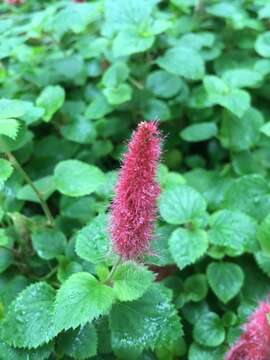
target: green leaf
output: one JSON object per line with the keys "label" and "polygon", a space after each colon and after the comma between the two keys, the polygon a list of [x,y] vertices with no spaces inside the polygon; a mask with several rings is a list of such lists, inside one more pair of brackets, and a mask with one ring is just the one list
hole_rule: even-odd
{"label": "green leaf", "polygon": [[270,137],[270,122],[266,122],[262,127],[261,125],[260,132],[261,132],[265,135],[269,137]]}
{"label": "green leaf", "polygon": [[90,120],[88,120],[83,117],[73,118],[68,124],[60,128],[61,133],[63,137],[71,141],[76,142],[82,144],[90,144],[94,142],[97,134],[95,128],[94,123]]}
{"label": "green leaf", "polygon": [[1,338],[8,344],[15,347],[36,348],[52,339],[57,333],[57,332],[53,325],[53,309],[55,298],[55,290],[47,284],[43,282],[39,282],[31,285],[21,292],[17,298],[12,302],[4,319],[1,324]]}
{"label": "green leaf", "polygon": [[269,277],[270,277],[270,258],[269,254],[262,251],[257,251],[254,255],[256,262],[261,270]]}
{"label": "green leaf", "polygon": [[190,142],[195,142],[207,140],[211,138],[216,136],[218,130],[216,124],[212,122],[202,122],[202,123],[190,125],[183,130],[182,130],[180,134],[183,139]]}
{"label": "green leaf", "polygon": [[[14,151],[19,149],[23,146],[31,139],[32,135],[26,130],[26,126],[24,122],[20,120],[17,120],[18,124],[19,124],[15,138],[13,139],[10,135],[14,134],[15,136],[15,132],[9,133],[10,130],[9,125],[9,120],[11,119],[8,119],[8,123],[6,128],[4,125],[2,129],[2,121],[4,121],[5,120],[0,120],[0,152],[5,152]],[[1,130],[3,130],[3,128],[7,130],[5,134],[1,134]]]}
{"label": "green leaf", "polygon": [[61,336],[59,340],[59,349],[62,353],[78,360],[82,360],[87,359],[96,355],[97,355],[97,341],[98,343],[96,328],[91,324],[87,324],[83,327],[80,327],[74,330],[70,330],[63,334]]}
{"label": "green leaf", "polygon": [[204,347],[195,343],[194,343],[190,346],[189,353],[189,360],[224,360],[224,356],[225,350],[223,347],[219,347],[215,349]]}
{"label": "green leaf", "polygon": [[115,57],[121,57],[130,55],[135,53],[139,53],[151,48],[154,42],[154,36],[150,34],[144,35],[139,33],[135,27],[131,27],[124,30],[120,32],[116,37],[113,42],[113,53]]}
{"label": "green leaf", "polygon": [[112,111],[112,107],[111,106],[108,102],[106,98],[103,94],[100,94],[95,97],[95,98],[89,105],[86,110],[85,115],[86,119],[90,119],[89,120],[93,119],[97,119],[101,118]]}
{"label": "green leaf", "polygon": [[209,313],[202,315],[197,321],[194,327],[193,332],[194,339],[201,345],[212,347],[216,347],[220,345],[224,341],[225,337],[225,330],[222,321],[216,313],[210,312]]}
{"label": "green leaf", "polygon": [[180,77],[174,75],[162,70],[158,70],[150,73],[147,78],[146,82],[146,86],[151,90],[153,94],[157,96],[157,97],[168,98],[172,97],[178,94],[183,86],[183,82]]}
{"label": "green leaf", "polygon": [[112,333],[112,346],[116,354],[121,354],[121,358],[129,359],[129,354],[136,354],[137,356],[146,348],[153,348],[158,345],[161,345],[165,343],[169,344],[175,341],[182,333],[180,321],[167,293],[158,285],[154,285],[139,299],[131,302],[117,303],[113,306],[110,315],[110,326]]}
{"label": "green leaf", "polygon": [[226,83],[223,80],[216,76],[212,75],[206,75],[203,80],[203,83],[205,88],[207,92],[211,97],[219,95],[224,95],[222,96],[229,94],[230,90],[230,89]]}
{"label": "green leaf", "polygon": [[[47,176],[45,177],[34,181],[34,184],[37,189],[42,196],[43,199],[46,200],[53,194],[56,189],[53,176]],[[32,188],[29,184],[26,185],[20,188],[17,194],[17,198],[20,200],[30,201],[39,203],[40,201],[36,194]]]}
{"label": "green leaf", "polygon": [[76,254],[83,259],[96,264],[107,261],[105,260],[109,258],[110,248],[110,244],[108,236],[108,230],[107,216],[102,214],[97,217],[91,221],[92,222],[80,230],[76,238]]}
{"label": "green leaf", "polygon": [[260,139],[261,134],[260,133],[264,120],[261,112],[260,112],[254,108],[250,108],[240,117],[235,116],[229,113],[223,115],[220,133],[220,138],[224,147],[228,148],[234,151],[238,151],[247,150],[254,147]]}
{"label": "green leaf", "polygon": [[32,102],[19,100],[1,99],[0,100],[0,121],[1,125],[2,125],[1,121],[4,119],[9,121],[11,119],[20,119],[22,120],[28,125],[36,121],[43,115],[44,111],[42,108],[35,107]]}
{"label": "green leaf", "polygon": [[54,177],[55,183],[57,190],[66,195],[75,197],[87,195],[95,191],[102,183],[105,180],[103,172],[95,166],[82,162],[78,160],[64,160],[66,161],[59,162],[56,167],[54,173]]}
{"label": "green leaf", "polygon": [[263,56],[264,57],[270,57],[270,30],[259,35],[255,43],[255,49],[259,55]]}
{"label": "green leaf", "polygon": [[121,104],[130,100],[132,95],[132,89],[129,85],[125,84],[121,84],[117,87],[113,88],[107,88],[103,90],[103,92],[109,103],[113,105],[117,105]]}
{"label": "green leaf", "polygon": [[206,253],[208,246],[208,241],[207,236],[205,231],[201,230],[192,230],[179,228],[174,231],[169,239],[169,246],[171,254],[177,265],[181,269],[182,269],[196,261]]}
{"label": "green leaf", "polygon": [[129,75],[129,68],[125,63],[121,62],[116,62],[116,63],[109,67],[105,72],[102,77],[102,84],[106,87],[111,87],[113,88],[118,86],[127,80]]}
{"label": "green leaf", "polygon": [[267,216],[270,211],[270,191],[268,183],[262,176],[258,175],[247,175],[234,180],[227,188],[224,195],[224,199],[222,207],[233,210],[239,210],[243,212],[260,221]]}
{"label": "green leaf", "polygon": [[239,117],[243,116],[250,106],[251,99],[249,93],[243,90],[234,89],[230,91],[230,93],[226,96],[220,96],[220,97],[213,100],[213,102],[218,104],[224,107],[230,111],[234,114]]}
{"label": "green leaf", "polygon": [[154,274],[145,267],[137,264],[131,261],[128,261],[118,266],[113,277],[114,287],[115,292],[117,297],[120,301],[131,301],[136,300],[142,296],[150,286],[154,279]]}
{"label": "green leaf", "polygon": [[0,159],[0,190],[4,183],[11,175],[13,171],[13,169],[9,161],[8,161],[4,159]]}
{"label": "green leaf", "polygon": [[61,287],[58,291],[56,296],[55,311],[55,322],[56,326],[59,331],[63,330],[74,329],[80,325],[82,326],[100,316],[108,313],[114,301],[114,292],[112,288],[99,282],[95,277],[88,273],[84,272],[80,272],[71,276]]}
{"label": "green leaf", "polygon": [[112,2],[110,0],[106,0],[104,5],[107,30],[109,34],[115,31],[123,30],[131,26],[139,26],[147,21],[148,21],[153,9],[156,2],[155,0],[131,0],[127,2],[124,0],[116,0]]}
{"label": "green leaf", "polygon": [[16,349],[6,344],[0,340],[0,360],[45,360],[49,357],[53,350],[53,348],[52,343],[47,344],[37,348],[38,349],[32,350]]}
{"label": "green leaf", "polygon": [[43,116],[43,118],[45,122],[49,122],[53,116],[62,106],[64,102],[65,98],[65,92],[63,88],[61,86],[57,85],[58,86],[49,86],[44,89],[43,90],[37,99],[36,102],[39,107],[44,108],[45,112]]}
{"label": "green leaf", "polygon": [[256,238],[256,222],[252,218],[245,214],[239,211],[234,210],[234,211],[225,209],[216,212],[210,217],[209,221],[210,229],[208,233],[210,243],[218,246],[222,246],[231,248],[240,251],[256,251],[257,247]]}
{"label": "green leaf", "polygon": [[268,214],[264,219],[260,225],[259,225],[257,233],[257,237],[260,243],[262,249],[266,254],[270,255],[270,215]]}
{"label": "green leaf", "polygon": [[204,220],[206,215],[206,203],[204,199],[197,191],[190,187],[186,185],[177,186],[164,191],[161,195],[159,205],[160,213],[162,217],[167,223],[174,224],[186,224],[190,222],[195,222]]}
{"label": "green leaf", "polygon": [[253,88],[254,87],[258,87],[258,86],[261,82],[263,80],[263,76],[258,72],[254,70],[250,69],[244,69],[239,68],[241,69],[236,69],[228,70],[223,73],[222,78],[229,86],[238,88],[249,87]]}
{"label": "green leaf", "polygon": [[166,103],[165,101],[160,100],[152,98],[149,98],[146,102],[144,112],[143,110],[143,115],[145,119],[149,119],[149,120],[158,118],[160,122],[161,121],[165,121],[170,119],[171,117],[170,109]]}
{"label": "green leaf", "polygon": [[9,119],[1,119],[0,122],[0,135],[4,135],[14,140],[16,139],[20,127],[20,123],[17,120],[12,118],[7,118]]}
{"label": "green leaf", "polygon": [[227,303],[238,294],[244,282],[244,274],[240,266],[232,263],[226,262],[221,262],[217,263],[212,263],[208,265],[207,270],[207,278],[210,286],[212,290],[215,294],[223,303]]}
{"label": "green leaf", "polygon": [[36,251],[40,258],[47,260],[51,260],[64,253],[67,242],[65,235],[60,231],[52,229],[40,229],[33,233],[31,237],[32,242],[34,250]]}
{"label": "green leaf", "polygon": [[162,68],[170,73],[182,76],[188,79],[195,80],[199,80],[203,78],[205,70],[203,60],[199,53],[194,49],[182,46],[177,47],[168,49],[165,54],[157,59],[157,64]]}
{"label": "green leaf", "polygon": [[208,288],[207,280],[205,275],[203,274],[196,274],[190,276],[185,280],[184,285],[185,296],[187,300],[191,301],[198,302],[202,300],[207,296]]}

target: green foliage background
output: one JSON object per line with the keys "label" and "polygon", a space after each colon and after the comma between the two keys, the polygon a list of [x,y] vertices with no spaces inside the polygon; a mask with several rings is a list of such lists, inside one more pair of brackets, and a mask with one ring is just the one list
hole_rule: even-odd
{"label": "green foliage background", "polygon": [[[240,334],[240,327],[260,299],[264,298],[270,289],[270,190],[269,186],[270,146],[269,76],[270,72],[270,2],[263,0],[109,0],[80,3],[69,1],[41,1],[27,0],[20,7],[0,3],[0,176],[0,311],[1,315],[0,360],[84,359],[203,360],[222,360],[228,348]],[[144,265],[131,262],[121,264],[113,275],[113,288],[106,283],[110,269],[116,260],[110,249],[105,214],[111,200],[120,160],[131,132],[142,119],[158,119],[164,138],[164,152],[158,175],[162,190],[160,198],[156,234],[152,242],[153,255],[144,257]],[[32,180],[38,191],[47,202],[53,218],[45,217],[39,199],[21,172],[20,165]],[[158,273],[160,281],[153,283],[154,273]]]}

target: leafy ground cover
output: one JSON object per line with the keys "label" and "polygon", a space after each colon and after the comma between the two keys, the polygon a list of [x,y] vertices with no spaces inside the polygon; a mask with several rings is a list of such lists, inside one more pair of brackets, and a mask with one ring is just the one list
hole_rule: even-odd
{"label": "leafy ground cover", "polygon": [[[223,360],[227,350],[240,335],[242,325],[261,299],[265,299],[270,290],[270,196],[269,179],[270,157],[269,81],[270,67],[270,4],[263,0],[163,0],[42,1],[27,0],[17,5],[1,2],[0,7],[0,325],[0,360],[82,359],[203,360]],[[162,159],[157,178],[161,188],[155,234],[151,242],[151,251],[138,261],[119,261],[112,251],[108,230],[108,210],[113,194],[121,159],[131,133],[142,119],[148,120],[157,119],[164,138]]]}

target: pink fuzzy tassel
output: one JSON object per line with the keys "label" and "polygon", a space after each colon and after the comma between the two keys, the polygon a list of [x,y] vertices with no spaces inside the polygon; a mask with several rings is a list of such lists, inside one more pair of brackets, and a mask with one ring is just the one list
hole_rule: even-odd
{"label": "pink fuzzy tassel", "polygon": [[5,0],[6,3],[10,5],[18,5],[23,3],[25,1],[23,0]]}
{"label": "pink fuzzy tassel", "polygon": [[136,259],[149,249],[149,243],[153,234],[153,228],[156,217],[156,200],[160,193],[160,188],[155,179],[159,157],[161,150],[161,141],[157,123],[153,122],[141,122],[136,130],[133,134],[128,146],[128,149],[124,156],[123,162],[116,188],[116,194],[111,207],[110,228],[113,250],[124,259]]}
{"label": "pink fuzzy tassel", "polygon": [[270,311],[270,303],[263,302],[259,306],[255,312],[251,316],[248,321],[243,327],[244,332],[240,337],[238,341],[230,350],[226,355],[225,360],[270,360],[270,326],[268,322],[267,315]]}

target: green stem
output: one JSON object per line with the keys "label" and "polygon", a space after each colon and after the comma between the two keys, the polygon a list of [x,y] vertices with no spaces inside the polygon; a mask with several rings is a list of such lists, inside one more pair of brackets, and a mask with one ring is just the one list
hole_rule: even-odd
{"label": "green stem", "polygon": [[47,204],[42,195],[34,184],[31,179],[28,175],[24,170],[12,153],[8,152],[6,152],[7,157],[16,170],[20,173],[25,180],[33,190],[37,196],[40,202],[40,204],[47,218],[49,226],[53,226],[54,224],[54,220],[49,208]]}
{"label": "green stem", "polygon": [[105,279],[105,283],[109,283],[113,277],[113,275],[114,275],[117,268],[121,262],[121,258],[119,258],[113,266],[106,280]]}

